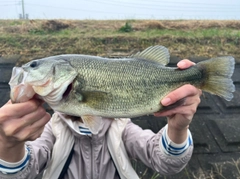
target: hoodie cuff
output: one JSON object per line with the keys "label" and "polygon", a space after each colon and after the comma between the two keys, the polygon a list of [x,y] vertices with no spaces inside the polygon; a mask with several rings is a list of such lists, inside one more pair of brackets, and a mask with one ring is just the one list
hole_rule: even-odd
{"label": "hoodie cuff", "polygon": [[30,159],[30,150],[26,145],[25,147],[25,154],[23,158],[23,159],[18,162],[13,163],[9,162],[7,162],[3,160],[0,159],[0,172],[7,175],[10,174],[15,174],[20,171],[24,169],[28,164]]}
{"label": "hoodie cuff", "polygon": [[160,142],[160,145],[164,152],[166,154],[170,156],[180,156],[188,149],[191,144],[192,146],[192,138],[190,130],[188,128],[188,135],[186,139],[183,143],[179,144],[174,143],[169,137],[167,133],[168,127],[168,125],[166,125],[163,130],[162,136],[159,142]]}

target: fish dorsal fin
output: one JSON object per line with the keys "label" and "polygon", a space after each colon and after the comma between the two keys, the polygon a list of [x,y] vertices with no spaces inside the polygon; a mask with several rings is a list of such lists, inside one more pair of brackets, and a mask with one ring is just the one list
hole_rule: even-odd
{"label": "fish dorsal fin", "polygon": [[153,61],[157,63],[159,63],[163,65],[167,65],[169,62],[170,56],[169,52],[167,48],[163,46],[158,45],[156,46],[151,46],[144,50],[145,51],[139,52],[129,57],[134,58],[139,58],[148,60]]}

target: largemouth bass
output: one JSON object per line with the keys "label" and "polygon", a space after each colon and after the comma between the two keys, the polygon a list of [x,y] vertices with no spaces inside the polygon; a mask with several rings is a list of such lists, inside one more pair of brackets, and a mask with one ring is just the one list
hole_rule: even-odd
{"label": "largemouth bass", "polygon": [[33,98],[34,95],[44,100],[54,110],[72,116],[81,116],[85,124],[91,129],[93,133],[96,132],[97,118],[92,116],[117,118],[122,117],[135,117],[150,114],[164,109],[160,102],[168,93],[185,84],[190,84],[205,91],[219,96],[229,101],[233,98],[233,94],[235,87],[231,78],[234,70],[235,59],[230,56],[213,58],[205,61],[200,62],[190,68],[183,70],[164,66],[169,63],[169,53],[168,49],[162,46],[152,46],[136,54],[126,58],[113,59],[84,55],[59,55],[31,61],[19,67],[14,67],[11,78],[9,83],[11,87],[11,98],[12,102],[23,102]]}

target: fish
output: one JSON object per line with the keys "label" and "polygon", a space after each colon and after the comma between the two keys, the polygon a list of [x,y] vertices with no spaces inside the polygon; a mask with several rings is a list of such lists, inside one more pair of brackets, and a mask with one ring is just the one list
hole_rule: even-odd
{"label": "fish", "polygon": [[99,123],[102,117],[115,118],[129,118],[152,114],[159,111],[166,110],[166,107],[162,106],[160,102],[168,93],[186,84],[190,84],[202,90],[221,97],[228,101],[232,100],[235,87],[231,78],[234,71],[235,61],[232,56],[217,57],[202,61],[187,69],[182,70],[175,67],[168,67],[167,65],[170,61],[170,55],[169,51],[166,47],[159,45],[151,46],[144,50],[128,57],[120,58],[108,58],[88,55],[74,54],[57,55],[31,61],[19,67],[14,67],[9,84],[11,88],[10,97],[13,103],[25,102],[35,97],[39,98],[46,102],[54,111],[70,116],[80,117],[93,133],[98,133]]}

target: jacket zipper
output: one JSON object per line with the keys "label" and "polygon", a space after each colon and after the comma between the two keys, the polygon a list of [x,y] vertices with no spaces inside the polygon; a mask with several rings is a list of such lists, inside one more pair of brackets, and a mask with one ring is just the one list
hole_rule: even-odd
{"label": "jacket zipper", "polygon": [[93,150],[94,152],[93,147],[92,138],[90,137],[89,136],[90,140],[91,154],[91,179],[93,179],[93,175],[94,175],[93,171],[94,167],[93,162],[94,161],[93,158],[94,154],[93,156]]}

